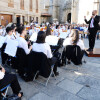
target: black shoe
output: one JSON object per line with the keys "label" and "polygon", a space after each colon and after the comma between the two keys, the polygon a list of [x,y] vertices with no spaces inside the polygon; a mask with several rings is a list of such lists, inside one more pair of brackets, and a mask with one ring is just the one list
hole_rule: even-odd
{"label": "black shoe", "polygon": [[57,72],[56,71],[55,76],[58,76],[59,74],[59,72]]}
{"label": "black shoe", "polygon": [[89,49],[86,51],[91,52],[94,50],[89,48]]}
{"label": "black shoe", "polygon": [[90,51],[91,49],[90,48],[85,51]]}
{"label": "black shoe", "polygon": [[55,76],[58,76],[59,74],[59,72],[56,72],[53,74],[52,75],[53,78],[55,73]]}

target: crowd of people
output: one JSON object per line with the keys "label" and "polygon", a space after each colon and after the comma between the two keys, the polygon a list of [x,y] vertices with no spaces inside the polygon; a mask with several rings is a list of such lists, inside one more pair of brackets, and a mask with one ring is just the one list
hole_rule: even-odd
{"label": "crowd of people", "polygon": [[[29,57],[35,56],[36,59],[38,56],[32,52],[39,53],[43,53],[47,58],[48,62],[50,65],[50,66],[54,65],[54,73],[56,76],[60,74],[59,73],[57,70],[57,67],[64,64],[62,63],[65,61],[64,56],[65,54],[67,59],[67,64],[70,64],[72,60],[72,62],[77,65],[80,64],[82,64],[83,51],[85,50],[84,41],[83,43],[83,38],[88,38],[88,25],[82,24],[83,25],[73,24],[64,24],[66,25],[61,24],[59,25],[46,23],[45,25],[43,22],[43,24],[39,26],[40,25],[32,23],[30,24],[32,25],[28,26],[21,25],[17,27],[16,24],[10,24],[5,27],[2,27],[0,24],[0,39],[4,39],[3,40],[3,41],[0,48],[1,48],[2,64],[3,65],[5,64],[5,60],[7,60],[7,58],[5,59],[3,58],[3,54],[5,54],[4,49],[4,44],[6,44],[5,48],[10,40],[16,41],[18,43],[18,47],[19,51],[18,53],[18,49],[16,52],[16,58],[13,59],[13,57],[11,58],[12,60],[12,62],[11,62],[13,66],[12,66],[13,68],[18,70],[19,75],[27,82],[32,81],[37,70],[36,66],[32,64],[29,63],[34,62],[34,60]],[[6,86],[6,85],[11,84],[11,87],[13,91],[13,93],[17,94],[20,97],[24,96],[23,95],[22,91],[21,93],[21,88],[19,84],[16,76],[12,74],[7,73],[4,68],[0,66],[0,89]],[[73,49],[70,54],[67,49],[69,45],[71,46],[75,46],[77,45],[82,53],[80,51],[80,55],[78,55],[78,61],[80,61],[81,62],[77,62],[75,58],[72,57],[72,54],[76,53],[77,51]],[[45,57],[41,55],[41,59],[37,58],[40,60],[36,61],[35,60],[35,64],[39,63],[40,65],[41,63]],[[59,51],[60,47],[61,48],[64,47],[64,49],[61,54]],[[97,34],[97,39],[100,39],[100,37],[99,30]],[[49,71],[45,74],[43,73],[45,77],[47,77],[49,73]],[[24,52],[24,56],[20,54],[19,56],[19,53],[23,53],[20,51],[23,50]],[[41,70],[40,71],[46,70],[46,68],[44,70],[44,68],[42,69],[39,67]],[[7,57],[11,55],[6,54],[7,56]],[[50,70],[48,66],[48,68],[47,70]],[[73,55],[73,56],[77,56],[77,55]],[[65,50],[66,47],[67,50]],[[60,63],[60,64],[57,63],[61,62]],[[42,73],[41,71],[40,75]],[[21,62],[21,66],[20,64]],[[45,64],[44,62],[43,64]],[[1,43],[1,40],[0,41]],[[60,58],[59,56],[60,55]],[[22,57],[19,57],[20,56]],[[79,57],[80,56],[82,57]],[[35,68],[32,68],[33,67]]]}

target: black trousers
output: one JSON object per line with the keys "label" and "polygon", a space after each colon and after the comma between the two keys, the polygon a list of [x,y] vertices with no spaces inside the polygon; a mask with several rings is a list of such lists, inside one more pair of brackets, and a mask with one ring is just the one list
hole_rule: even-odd
{"label": "black trousers", "polygon": [[97,32],[97,30],[96,30],[93,28],[89,30],[90,33],[88,37],[89,37],[89,48],[92,49],[94,48],[95,44],[95,40]]}
{"label": "black trousers", "polygon": [[57,58],[55,57],[51,57],[53,58],[49,59],[49,61],[52,67],[53,64],[54,66],[54,70],[53,70],[55,74],[57,71],[57,66],[58,66],[57,62]]}
{"label": "black trousers", "polygon": [[17,79],[16,75],[6,73],[3,79],[1,80],[0,81],[0,89],[1,89],[5,87],[10,84],[11,84],[11,87],[14,94],[18,94],[20,92],[21,88]]}

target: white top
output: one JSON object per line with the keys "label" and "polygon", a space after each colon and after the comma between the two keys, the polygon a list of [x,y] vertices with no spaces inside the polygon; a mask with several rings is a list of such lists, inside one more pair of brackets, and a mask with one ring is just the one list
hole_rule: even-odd
{"label": "white top", "polygon": [[51,35],[47,36],[46,37],[45,42],[49,44],[50,45],[54,45],[54,46],[58,44],[59,37]]}
{"label": "white top", "polygon": [[28,54],[30,53],[30,49],[28,49],[28,44],[26,40],[24,38],[20,37],[17,39],[18,43],[18,47],[22,48],[23,50],[24,48],[25,53]]}
{"label": "white top", "polygon": [[3,29],[0,29],[0,34],[2,37],[3,31]]}
{"label": "white top", "polygon": [[54,31],[54,35],[57,36],[59,35],[60,32],[61,34],[62,30],[60,29],[55,29]]}
{"label": "white top", "polygon": [[32,51],[39,52],[43,52],[47,57],[48,58],[52,58],[51,48],[50,47],[47,43],[43,43],[39,44],[40,43],[34,43],[32,47]]}
{"label": "white top", "polygon": [[11,36],[10,35],[6,35],[5,38],[5,43],[7,43],[11,38]]}
{"label": "white top", "polygon": [[[71,38],[66,38],[64,42],[63,41],[63,46],[72,45],[72,38],[70,37]],[[85,48],[85,47],[83,42],[80,38],[77,44],[83,51]]]}
{"label": "white top", "polygon": [[0,70],[0,80],[3,79],[5,74]]}
{"label": "white top", "polygon": [[34,29],[30,29],[29,32],[29,34],[31,37],[34,32]]}

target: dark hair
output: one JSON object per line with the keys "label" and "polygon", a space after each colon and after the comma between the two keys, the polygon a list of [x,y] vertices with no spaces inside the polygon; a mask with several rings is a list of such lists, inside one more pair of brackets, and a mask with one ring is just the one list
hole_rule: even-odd
{"label": "dark hair", "polygon": [[23,26],[21,26],[17,28],[17,32],[20,34],[22,34],[22,33],[25,29],[25,27]]}
{"label": "dark hair", "polygon": [[13,30],[16,26],[17,25],[13,23],[11,26]]}
{"label": "dark hair", "polygon": [[45,43],[45,41],[46,33],[43,31],[39,31],[38,34],[36,43]]}
{"label": "dark hair", "polygon": [[11,30],[12,32],[12,27],[8,27],[7,26],[6,31],[8,34]]}
{"label": "dark hair", "polygon": [[70,26],[69,24],[68,29],[70,29],[71,24]]}
{"label": "dark hair", "polygon": [[46,36],[51,35],[51,30],[50,26],[48,26],[46,32]]}
{"label": "dark hair", "polygon": [[3,26],[1,25],[0,25],[1,28]]}
{"label": "dark hair", "polygon": [[56,30],[59,26],[61,25],[56,25]]}

